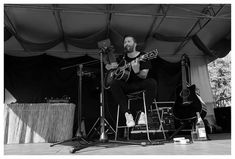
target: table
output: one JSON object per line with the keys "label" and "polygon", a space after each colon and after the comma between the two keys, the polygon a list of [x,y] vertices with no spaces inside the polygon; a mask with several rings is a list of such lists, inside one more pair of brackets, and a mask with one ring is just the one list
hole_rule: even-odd
{"label": "table", "polygon": [[4,131],[5,129],[4,138],[4,144],[21,143],[25,143],[54,142],[72,138],[73,132],[73,127],[75,107],[74,103],[16,103],[12,104],[4,104]]}

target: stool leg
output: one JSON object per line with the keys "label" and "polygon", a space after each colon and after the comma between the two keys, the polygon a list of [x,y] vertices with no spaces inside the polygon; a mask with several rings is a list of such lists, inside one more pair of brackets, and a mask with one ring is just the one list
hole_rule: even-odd
{"label": "stool leg", "polygon": [[166,137],[164,128],[162,124],[163,112],[162,113],[160,116],[158,105],[157,107],[156,99],[154,99],[155,106],[157,111],[158,119],[160,124],[159,129],[160,130],[162,131],[164,138],[166,141]]}
{"label": "stool leg", "polygon": [[147,137],[150,142],[151,142],[149,134],[149,130],[147,116],[147,111],[145,98],[145,94],[143,91],[143,98],[144,108],[146,121],[146,125]]}
{"label": "stool leg", "polygon": [[119,104],[117,110],[117,114],[116,127],[115,138],[115,142],[117,139],[118,132],[119,118],[119,113],[120,105]]}
{"label": "stool leg", "polygon": [[[129,140],[129,127],[125,128],[127,131],[127,140]],[[130,99],[128,99],[128,110],[130,110]]]}
{"label": "stool leg", "polygon": [[125,136],[128,141],[129,139],[129,127],[125,127],[124,130],[124,138]]}

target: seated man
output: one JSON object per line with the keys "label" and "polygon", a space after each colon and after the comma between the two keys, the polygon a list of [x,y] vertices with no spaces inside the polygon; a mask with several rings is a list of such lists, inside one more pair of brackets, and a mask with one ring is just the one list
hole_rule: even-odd
{"label": "seated man", "polygon": [[[132,93],[138,91],[145,90],[145,95],[147,110],[152,104],[153,100],[156,96],[156,89],[157,85],[155,80],[151,78],[147,78],[148,73],[150,68],[151,68],[151,62],[149,61],[139,61],[135,59],[144,54],[144,52],[142,52],[136,51],[136,48],[137,44],[136,39],[132,36],[128,36],[130,35],[124,37],[124,48],[125,54],[121,63],[125,61],[127,63],[131,62],[131,66],[130,73],[129,77],[127,81],[120,80],[116,80],[116,79],[111,82],[110,88],[113,96],[115,100],[120,106],[120,113],[124,115],[120,115],[120,119],[122,119],[125,114],[126,122],[126,126],[131,127],[135,126],[135,121],[134,123],[133,117],[131,113],[128,109],[127,97],[126,94],[128,93]],[[144,112],[142,111],[139,118],[138,124],[145,124],[146,121]],[[108,68],[113,68],[117,67],[116,63],[111,65],[105,67]]]}

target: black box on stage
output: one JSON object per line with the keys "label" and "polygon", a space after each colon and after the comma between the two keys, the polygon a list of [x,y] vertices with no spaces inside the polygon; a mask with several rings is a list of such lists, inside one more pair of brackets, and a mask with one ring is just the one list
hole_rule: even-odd
{"label": "black box on stage", "polygon": [[224,132],[231,132],[231,107],[217,107],[219,108],[214,108],[214,112],[217,125],[221,126]]}
{"label": "black box on stage", "polygon": [[162,113],[163,117],[162,116],[164,130],[169,130],[167,131],[175,130],[175,122],[172,110],[172,107],[161,107],[163,108],[159,108],[161,113]]}
{"label": "black box on stage", "polygon": [[[162,132],[160,129],[160,124],[158,114],[156,110],[154,110],[148,112],[148,123],[149,127],[150,137],[155,138],[162,138]],[[161,119],[163,127],[165,131],[166,132],[175,130],[175,124],[173,115],[171,107],[161,107],[163,108],[159,108],[160,119]],[[144,125],[140,126],[135,126],[131,131],[131,138],[134,139],[139,139],[146,138],[146,126]]]}

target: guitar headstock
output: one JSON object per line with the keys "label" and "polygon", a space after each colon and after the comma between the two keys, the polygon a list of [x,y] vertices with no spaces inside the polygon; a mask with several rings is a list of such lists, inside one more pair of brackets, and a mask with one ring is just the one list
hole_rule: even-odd
{"label": "guitar headstock", "polygon": [[158,51],[157,49],[150,51],[143,55],[144,56],[140,59],[145,60],[149,60],[153,59],[157,57],[159,52]]}
{"label": "guitar headstock", "polygon": [[183,54],[181,58],[181,65],[184,66],[189,62],[189,58],[188,58],[187,54]]}

